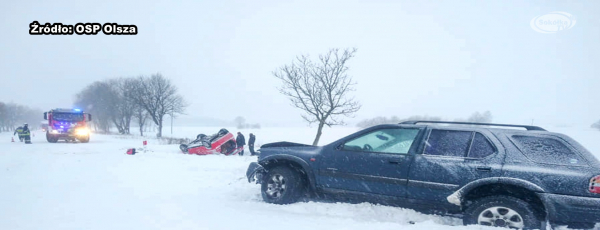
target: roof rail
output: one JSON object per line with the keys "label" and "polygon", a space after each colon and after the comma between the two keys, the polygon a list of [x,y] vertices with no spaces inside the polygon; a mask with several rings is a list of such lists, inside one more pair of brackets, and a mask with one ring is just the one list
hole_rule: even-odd
{"label": "roof rail", "polygon": [[405,121],[398,124],[414,124],[423,123],[444,124],[451,124],[472,125],[490,126],[507,127],[513,127],[524,128],[529,131],[548,131],[538,126],[520,125],[501,124],[487,123],[463,122],[459,122],[439,121],[427,121],[418,120],[414,121]]}

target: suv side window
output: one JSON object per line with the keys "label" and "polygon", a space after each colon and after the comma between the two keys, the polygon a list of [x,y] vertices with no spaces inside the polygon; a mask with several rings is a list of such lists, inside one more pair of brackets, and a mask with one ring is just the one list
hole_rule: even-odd
{"label": "suv side window", "polygon": [[449,156],[456,157],[465,157],[469,148],[472,136],[472,132],[468,131],[464,131],[444,130],[433,129],[430,134],[426,143],[425,147],[424,154],[429,155]]}
{"label": "suv side window", "polygon": [[570,149],[560,141],[554,138],[530,136],[524,136],[516,135],[511,137],[515,141],[517,145],[526,156],[533,161],[539,163],[562,165],[586,165],[585,161],[576,153]]}
{"label": "suv side window", "polygon": [[491,143],[480,133],[476,132],[472,142],[468,157],[473,158],[484,158],[495,153],[495,149]]}
{"label": "suv side window", "polygon": [[398,128],[396,129],[381,129],[365,134],[345,143],[342,147],[343,150],[373,152],[399,154],[407,154],[415,139],[420,130],[418,129],[410,129],[406,128],[402,129]]}

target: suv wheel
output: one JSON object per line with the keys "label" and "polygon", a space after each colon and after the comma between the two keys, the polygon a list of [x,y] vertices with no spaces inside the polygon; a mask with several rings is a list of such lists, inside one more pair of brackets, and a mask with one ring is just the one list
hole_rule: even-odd
{"label": "suv wheel", "polygon": [[468,206],[464,213],[464,217],[463,221],[465,225],[469,225],[476,224],[490,226],[521,229],[541,229],[541,221],[536,216],[533,207],[525,201],[509,196],[491,196],[476,200]]}
{"label": "suv wheel", "polygon": [[302,179],[299,173],[289,167],[283,166],[279,166],[268,171],[267,175],[263,179],[261,186],[261,193],[263,200],[269,203],[280,204],[288,204],[296,202],[303,192],[303,188],[304,188]]}

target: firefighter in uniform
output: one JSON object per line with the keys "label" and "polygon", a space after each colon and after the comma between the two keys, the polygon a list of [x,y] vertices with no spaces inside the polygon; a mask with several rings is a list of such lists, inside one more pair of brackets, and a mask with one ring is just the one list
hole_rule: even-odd
{"label": "firefighter in uniform", "polygon": [[30,134],[30,130],[28,128],[28,124],[24,124],[22,132],[23,136],[24,141],[25,139],[25,144],[31,144]]}
{"label": "firefighter in uniform", "polygon": [[17,134],[18,134],[19,139],[22,143],[23,141],[24,136],[22,135],[23,131],[23,127],[21,126],[17,128],[14,133],[13,136]]}

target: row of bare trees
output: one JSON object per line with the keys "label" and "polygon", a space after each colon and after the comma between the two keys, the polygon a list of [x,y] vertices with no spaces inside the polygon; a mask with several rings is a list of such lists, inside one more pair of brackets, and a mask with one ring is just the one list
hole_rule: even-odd
{"label": "row of bare trees", "polygon": [[261,127],[259,123],[252,124],[246,123],[246,119],[245,118],[241,116],[237,116],[234,120],[235,125],[236,123],[236,128],[241,129],[251,128],[252,129],[260,129],[260,127]]}
{"label": "row of bare trees", "polygon": [[75,105],[93,114],[95,118],[94,124],[94,128],[108,133],[113,126],[122,134],[130,134],[130,128],[133,122],[139,129],[140,135],[143,136],[144,128],[150,120],[157,126],[157,136],[162,138],[162,132],[163,122],[166,115],[172,116],[183,113],[187,105],[183,98],[179,94],[176,86],[173,85],[170,80],[159,73],[150,76],[146,76],[119,78],[95,82],[89,85],[76,95],[76,100]]}
{"label": "row of bare trees", "polygon": [[411,116],[407,118],[400,118],[396,116],[388,117],[381,116],[369,119],[365,119],[357,123],[357,127],[364,128],[372,127],[373,126],[383,124],[396,124],[404,121],[413,120],[420,120],[437,121],[441,121],[442,119],[441,117],[431,116],[424,116],[414,115],[416,116]]}
{"label": "row of bare trees", "polygon": [[7,131],[13,131],[17,127],[23,125],[23,123],[28,123],[31,128],[35,128],[38,127],[42,119],[43,112],[40,110],[29,108],[29,107],[13,103],[6,103],[0,102],[0,132]]}
{"label": "row of bare trees", "polygon": [[[417,115],[415,116],[411,116],[407,118],[402,119],[395,116],[390,118],[384,117],[376,117],[371,119],[367,119],[360,121],[357,125],[358,127],[365,128],[370,127],[381,124],[396,124],[405,121],[413,120],[414,121],[439,121],[443,120],[442,117],[436,116],[421,116]],[[486,111],[481,113],[480,112],[476,112],[471,115],[465,119],[460,118],[458,119],[454,119],[454,121],[468,122],[487,123],[492,122],[492,115],[490,111]]]}

